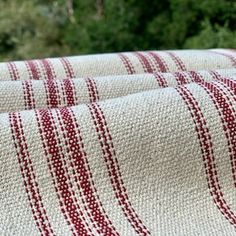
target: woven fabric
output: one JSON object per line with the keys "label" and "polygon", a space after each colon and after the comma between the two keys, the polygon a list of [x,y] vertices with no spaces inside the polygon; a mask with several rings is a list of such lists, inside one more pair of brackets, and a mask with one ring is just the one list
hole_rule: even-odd
{"label": "woven fabric", "polygon": [[227,49],[212,49],[210,50],[187,50],[159,51],[137,52],[116,53],[92,55],[57,58],[38,60],[31,60],[20,62],[16,62],[0,63],[0,80],[23,80],[34,79],[38,80],[43,79],[60,79],[82,77],[93,77],[110,75],[133,74],[161,72],[170,72],[192,70],[235,68],[236,64],[236,51]]}
{"label": "woven fabric", "polygon": [[218,80],[225,76],[236,79],[236,69],[221,69],[219,70],[215,70],[189,71],[169,73],[152,73],[129,75],[110,76],[89,78],[82,78],[58,80],[38,80],[10,81],[0,82],[0,91],[2,91],[0,95],[0,113],[14,111],[35,109],[36,108],[57,108],[76,105],[86,103],[95,102],[111,98],[114,98],[131,94],[147,90],[169,87],[186,84],[196,80],[195,74],[202,76],[203,79],[207,81]]}
{"label": "woven fabric", "polygon": [[[233,50],[214,49],[202,51],[161,51],[155,53],[168,68],[168,72],[158,72],[157,68],[147,72],[140,61],[151,61],[151,52],[127,53],[66,58],[73,65],[73,74],[78,69],[75,75],[84,78],[65,78],[62,65],[65,58],[45,60],[55,63],[54,71],[57,76],[50,79],[46,77],[29,77],[30,73],[26,68],[27,62],[14,62],[2,63],[0,69],[0,103],[0,235],[48,235],[117,236],[152,235],[157,236],[174,235],[187,236],[236,235],[236,72],[235,65],[236,55]],[[129,59],[138,74],[130,75],[124,66],[124,58]],[[9,74],[13,67],[17,69],[19,76],[16,80]],[[30,66],[43,65],[43,60],[37,60]],[[97,57],[105,63],[96,63]],[[182,70],[176,65],[182,65]]]}

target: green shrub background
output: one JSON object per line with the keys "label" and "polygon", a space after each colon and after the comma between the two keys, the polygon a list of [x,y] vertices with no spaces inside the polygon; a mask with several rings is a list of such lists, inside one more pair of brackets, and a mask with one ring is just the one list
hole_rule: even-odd
{"label": "green shrub background", "polygon": [[0,0],[0,59],[1,61],[65,55],[70,55],[90,53],[158,49],[207,48],[223,47],[236,48],[236,0],[73,0],[59,0],[55,1],[45,0]]}

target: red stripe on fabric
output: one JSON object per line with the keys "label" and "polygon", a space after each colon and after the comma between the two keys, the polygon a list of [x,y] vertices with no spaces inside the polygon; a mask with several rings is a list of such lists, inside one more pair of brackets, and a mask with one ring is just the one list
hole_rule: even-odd
{"label": "red stripe on fabric", "polygon": [[53,182],[58,198],[60,204],[61,210],[67,223],[71,226],[71,230],[74,235],[92,235],[86,228],[85,219],[81,210],[79,206],[74,192],[72,188],[72,183],[68,172],[68,168],[64,167],[66,161],[62,151],[61,143],[58,136],[58,132],[50,110],[37,110],[36,114],[38,122],[39,130],[44,149],[45,155]]}
{"label": "red stripe on fabric", "polygon": [[87,86],[88,90],[90,99],[90,102],[95,102],[99,100],[99,96],[98,91],[95,80],[91,78],[87,78],[85,79]]}
{"label": "red stripe on fabric", "polygon": [[186,76],[184,72],[175,72],[174,75],[178,85],[183,85],[188,83],[188,79],[187,81]]}
{"label": "red stripe on fabric", "polygon": [[96,130],[103,153],[104,161],[106,163],[107,169],[114,192],[119,204],[123,210],[124,214],[136,232],[140,235],[150,235],[150,233],[139,218],[132,206],[128,197],[126,189],[123,182],[121,174],[120,169],[116,155],[110,132],[107,126],[107,122],[106,121],[103,113],[99,105],[95,103],[92,103],[87,105],[90,110],[91,114]]}
{"label": "red stripe on fabric", "polygon": [[223,77],[216,71],[211,70],[210,73],[213,79],[218,80],[219,80]]}
{"label": "red stripe on fabric", "polygon": [[73,112],[70,108],[64,108],[60,109],[60,113],[64,129],[64,137],[67,142],[67,147],[70,152],[70,165],[74,170],[74,178],[77,184],[79,190],[83,190],[81,196],[84,201],[84,205],[89,216],[91,221],[96,229],[99,235],[106,235],[117,236],[119,235],[109,219],[103,207],[98,195],[92,178],[92,174],[88,163],[87,156],[86,152],[84,150],[84,146],[80,132],[79,127]]}
{"label": "red stripe on fabric", "polygon": [[21,173],[26,192],[31,209],[36,225],[42,236],[43,235],[54,235],[54,233],[50,223],[48,219],[46,211],[43,204],[35,174],[33,165],[29,155],[28,147],[24,133],[21,117],[19,113],[9,113],[9,119],[15,147],[17,152],[18,162],[20,166]]}
{"label": "red stripe on fabric", "polygon": [[55,73],[53,69],[53,67],[48,59],[43,59],[42,58],[41,63],[43,67],[43,71],[44,69],[46,79],[51,80],[56,78]]}
{"label": "red stripe on fabric", "polygon": [[[224,130],[228,143],[231,163],[233,180],[234,181],[234,185],[236,188],[236,136],[235,132],[236,122],[236,114],[232,104],[229,98],[225,92],[219,87],[218,86],[213,84],[213,82],[210,86],[209,83],[205,83],[204,85],[207,90],[208,88],[208,92],[211,96],[214,103],[220,115]],[[227,86],[231,85],[226,81],[228,80],[224,80],[225,85]],[[230,94],[234,97],[235,97],[236,93]],[[234,88],[236,88],[236,85],[234,85]]]}
{"label": "red stripe on fabric", "polygon": [[10,75],[12,80],[19,80],[20,78],[17,67],[16,66],[14,62],[8,62],[7,64]]}
{"label": "red stripe on fabric", "polygon": [[169,69],[166,63],[165,62],[158,53],[150,51],[151,52],[147,52],[149,56],[150,55],[153,58],[155,63],[157,64],[155,65],[159,68],[159,72],[168,72],[169,70]]}
{"label": "red stripe on fabric", "polygon": [[159,87],[163,88],[168,87],[168,85],[167,81],[163,75],[164,74],[158,73],[153,73],[153,74],[155,77],[158,83]]}
{"label": "red stripe on fabric", "polygon": [[215,160],[213,148],[212,139],[207,126],[206,120],[196,100],[188,89],[184,85],[176,88],[177,92],[178,92],[185,102],[189,110],[194,122],[199,142],[201,148],[202,156],[204,164],[206,176],[209,190],[215,204],[219,210],[224,216],[232,225],[236,226],[236,218],[234,214],[231,210],[229,206],[226,202],[219,182],[217,170]]}
{"label": "red stripe on fabric", "polygon": [[118,53],[118,55],[121,59],[129,75],[130,74],[134,74],[135,72],[135,71],[134,67],[129,59],[129,57],[122,53]]}
{"label": "red stripe on fabric", "polygon": [[198,83],[200,83],[204,81],[196,71],[187,71],[189,72],[185,72],[189,74],[189,76],[191,76],[193,82]]}
{"label": "red stripe on fabric", "polygon": [[236,57],[233,56],[223,52],[217,51],[209,51],[214,53],[217,54],[224,56],[230,60],[232,64],[232,66],[236,67]]}
{"label": "red stripe on fabric", "polygon": [[[226,93],[222,93],[222,89],[221,88],[221,93],[226,97],[227,103],[221,104],[225,102],[223,98],[218,98],[217,104],[219,108],[218,107],[219,111],[221,107],[222,111],[221,113],[222,119],[222,123],[225,124],[224,127],[225,134],[227,138],[229,147],[230,158],[232,171],[232,175],[234,183],[234,187],[236,187],[236,136],[235,132],[236,122],[236,112]],[[224,86],[224,87],[230,94],[236,103],[236,83],[233,79],[229,79],[222,76],[216,72],[215,71],[211,71],[211,73],[215,78],[216,79],[220,81],[219,83]],[[229,133],[226,133],[228,129]]]}
{"label": "red stripe on fabric", "polygon": [[63,58],[60,58],[60,62],[61,61],[64,68],[66,74],[68,78],[74,78],[75,76],[74,72],[69,60],[65,57],[61,57]]}
{"label": "red stripe on fabric", "polygon": [[57,80],[44,80],[44,85],[46,93],[47,100],[47,104],[48,108],[58,108],[61,103],[58,89]]}
{"label": "red stripe on fabric", "polygon": [[34,91],[33,90],[32,81],[28,80],[24,80],[26,81],[22,81],[22,84],[24,95],[25,109],[34,109],[35,107]]}
{"label": "red stripe on fabric", "polygon": [[37,62],[34,60],[29,60],[25,61],[25,63],[29,74],[29,78],[34,80],[38,80],[40,79],[39,70],[38,72]]}
{"label": "red stripe on fabric", "polygon": [[143,53],[139,52],[134,52],[133,54],[138,58],[144,70],[144,72],[151,73],[155,71],[153,70],[151,65],[148,59]]}
{"label": "red stripe on fabric", "polygon": [[187,70],[182,60],[173,52],[166,51],[166,52],[172,59],[176,65],[179,70],[185,71]]}
{"label": "red stripe on fabric", "polygon": [[65,95],[66,99],[67,106],[72,106],[76,104],[75,99],[75,88],[74,83],[72,79],[66,79],[62,81],[63,87],[63,91]]}
{"label": "red stripe on fabric", "polygon": [[40,61],[43,68],[44,75],[46,79],[45,81],[44,79],[44,85],[46,93],[47,101],[47,106],[50,108],[58,108],[61,103],[60,98],[58,86],[56,80],[54,80],[56,77],[53,67],[48,59],[44,59]]}

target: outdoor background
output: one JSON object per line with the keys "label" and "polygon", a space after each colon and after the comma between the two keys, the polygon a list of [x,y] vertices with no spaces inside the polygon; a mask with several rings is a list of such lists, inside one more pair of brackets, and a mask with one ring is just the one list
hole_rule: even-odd
{"label": "outdoor background", "polygon": [[59,0],[55,1],[45,0],[0,0],[0,61],[48,57],[56,56],[106,52],[157,49],[207,48],[222,47],[236,48],[236,0]]}

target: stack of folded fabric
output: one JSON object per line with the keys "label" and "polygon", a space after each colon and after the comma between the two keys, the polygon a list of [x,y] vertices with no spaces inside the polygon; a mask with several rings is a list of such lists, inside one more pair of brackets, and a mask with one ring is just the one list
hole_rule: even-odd
{"label": "stack of folded fabric", "polygon": [[210,50],[187,50],[132,52],[68,57],[0,63],[0,235],[7,236],[35,235],[78,236],[115,236],[152,235],[157,236],[174,235],[187,236],[236,235],[236,51],[232,49],[212,49]]}

